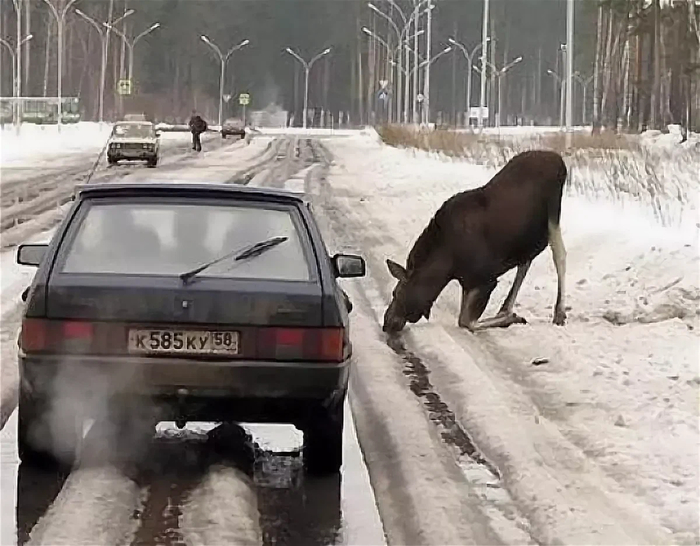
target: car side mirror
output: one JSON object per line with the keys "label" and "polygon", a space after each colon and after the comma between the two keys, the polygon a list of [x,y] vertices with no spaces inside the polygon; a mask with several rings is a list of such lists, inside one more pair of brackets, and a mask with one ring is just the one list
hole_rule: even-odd
{"label": "car side mirror", "polygon": [[48,244],[23,244],[18,247],[16,262],[21,265],[34,266],[39,267],[48,247]]}
{"label": "car side mirror", "polygon": [[159,138],[161,137],[161,133],[160,131],[156,131],[155,136],[157,137],[155,138]]}
{"label": "car side mirror", "polygon": [[364,259],[360,256],[345,254],[337,254],[332,257],[332,261],[335,271],[335,276],[338,278],[351,278],[364,277],[366,273],[366,265]]}

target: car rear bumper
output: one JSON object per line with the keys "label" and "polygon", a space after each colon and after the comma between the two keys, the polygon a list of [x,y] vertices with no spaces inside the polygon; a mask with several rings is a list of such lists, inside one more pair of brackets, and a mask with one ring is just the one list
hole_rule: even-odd
{"label": "car rear bumper", "polygon": [[73,382],[87,393],[94,391],[103,394],[132,394],[152,396],[166,396],[186,392],[191,396],[257,398],[325,398],[337,390],[343,390],[347,385],[349,369],[349,359],[342,363],[285,362],[233,360],[205,360],[170,358],[74,356],[43,356],[39,357],[22,355],[20,359],[21,374],[24,388],[44,394],[60,380]]}
{"label": "car rear bumper", "polygon": [[138,400],[150,403],[158,412],[159,420],[174,420],[180,418],[187,420],[256,422],[303,423],[314,408],[342,402],[347,391],[350,363],[349,359],[341,364],[325,363],[254,361],[211,361],[169,358],[49,357],[20,356],[20,380],[23,391],[40,398],[70,400],[71,404],[92,408]]}

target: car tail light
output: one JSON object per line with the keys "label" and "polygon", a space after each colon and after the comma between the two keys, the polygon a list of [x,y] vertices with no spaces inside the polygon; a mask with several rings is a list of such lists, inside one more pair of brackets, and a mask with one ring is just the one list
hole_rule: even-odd
{"label": "car tail light", "polygon": [[24,318],[22,325],[20,343],[22,350],[28,353],[37,352],[52,352],[85,353],[90,352],[93,347],[94,333],[94,324],[86,321],[66,321],[28,318]]}
{"label": "car tail light", "polygon": [[46,348],[47,342],[47,321],[42,319],[25,318],[22,323],[20,338],[20,347],[26,352],[33,352],[42,351]]}
{"label": "car tail light", "polygon": [[262,328],[258,334],[258,349],[257,354],[258,358],[277,360],[298,360],[332,362],[342,362],[345,356],[344,330],[340,328]]}

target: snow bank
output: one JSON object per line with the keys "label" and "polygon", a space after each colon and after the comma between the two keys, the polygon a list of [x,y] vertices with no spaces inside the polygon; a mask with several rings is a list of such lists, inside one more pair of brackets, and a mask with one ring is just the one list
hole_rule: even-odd
{"label": "snow bank", "polygon": [[62,156],[91,151],[97,152],[102,149],[111,131],[111,124],[106,124],[102,127],[97,122],[82,122],[75,124],[63,125],[59,134],[57,125],[46,125],[22,124],[19,135],[14,127],[6,126],[0,133],[0,161],[3,167],[9,167],[16,163],[38,156]]}
{"label": "snow bank", "polygon": [[311,137],[338,136],[350,136],[358,134],[359,130],[355,129],[342,129],[320,128],[315,128],[285,127],[281,128],[271,127],[259,127],[258,129],[262,135],[295,135]]}
{"label": "snow bank", "polygon": [[[46,125],[22,124],[19,135],[13,126],[5,126],[0,133],[0,163],[4,168],[25,165],[28,161],[45,160],[49,158],[64,159],[77,154],[92,153],[96,154],[103,149],[112,130],[112,123],[106,123],[102,126],[96,122],[82,122],[75,124],[63,125],[59,133],[57,125]],[[185,141],[191,138],[189,133],[166,133],[161,134],[161,143]]]}
{"label": "snow bank", "polygon": [[[661,226],[653,204],[624,196],[611,203],[601,194],[590,200],[581,186],[570,189],[563,202],[562,229],[568,252],[568,326],[559,329],[550,324],[556,292],[556,278],[549,250],[535,260],[519,297],[517,312],[525,316],[531,324],[471,335],[455,327],[460,298],[456,286],[449,286],[438,300],[430,325],[409,326],[413,338],[443,353],[442,372],[433,378],[439,391],[451,392],[462,416],[481,415],[478,427],[480,447],[508,465],[503,469],[510,488],[534,520],[544,526],[541,537],[585,538],[588,543],[630,539],[694,544],[698,539],[698,353],[699,253],[696,208],[683,202],[675,228]],[[454,193],[486,183],[498,165],[481,166],[459,161],[436,160],[431,154],[389,148],[359,135],[350,140],[327,142],[336,157],[329,179],[337,208],[350,219],[355,218],[358,235],[375,266],[368,269],[381,288],[380,298],[386,303],[394,286],[382,263],[387,256],[403,263],[411,245],[443,201]],[[445,354],[445,332],[464,350],[484,355],[477,364],[503,392],[492,404],[513,408],[513,412],[482,412],[472,389],[455,389],[455,374],[470,381],[459,368],[460,353]],[[542,464],[553,465],[547,481],[561,475],[563,499],[575,509],[583,501],[589,520],[557,511],[547,495],[534,498],[518,485],[522,476],[544,476],[535,466]],[[518,408],[531,404],[535,415],[545,420],[549,433],[535,437],[529,427],[518,425]],[[494,314],[511,285],[512,272],[501,281],[484,316]],[[553,450],[543,459],[516,456],[516,451],[538,440],[537,450]],[[611,528],[596,536],[595,525],[636,514],[620,524],[620,535]],[[656,165],[662,186],[676,174],[672,163]],[[573,468],[587,469],[593,478],[583,483]],[[692,184],[693,164],[689,164],[684,183]],[[635,526],[646,516],[648,521],[635,538]],[[668,195],[659,195],[658,206],[667,206]],[[583,486],[588,497],[576,500]],[[576,466],[568,460],[576,452]]]}

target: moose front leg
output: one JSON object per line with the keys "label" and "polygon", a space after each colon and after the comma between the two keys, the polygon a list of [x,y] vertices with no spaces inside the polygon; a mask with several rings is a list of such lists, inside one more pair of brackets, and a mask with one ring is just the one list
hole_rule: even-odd
{"label": "moose front leg", "polygon": [[483,313],[488,303],[491,294],[498,282],[494,281],[485,285],[475,288],[466,289],[462,287],[462,297],[458,322],[458,326],[474,331],[480,323],[477,322]]}
{"label": "moose front leg", "polygon": [[528,322],[523,318],[513,312],[514,305],[526,275],[532,262],[528,261],[518,267],[512,286],[499,311],[495,316],[472,324],[469,329],[473,331],[481,330],[498,327],[507,327],[513,324],[525,324]]}
{"label": "moose front leg", "polygon": [[530,265],[532,265],[532,259],[530,261],[518,266],[518,269],[515,274],[515,279],[513,279],[513,286],[510,287],[510,291],[503,302],[500,309],[494,318],[499,317],[514,317],[518,320],[514,324],[527,324],[527,321],[513,312],[513,308],[515,307],[515,300],[517,299],[528,271],[530,270]]}

